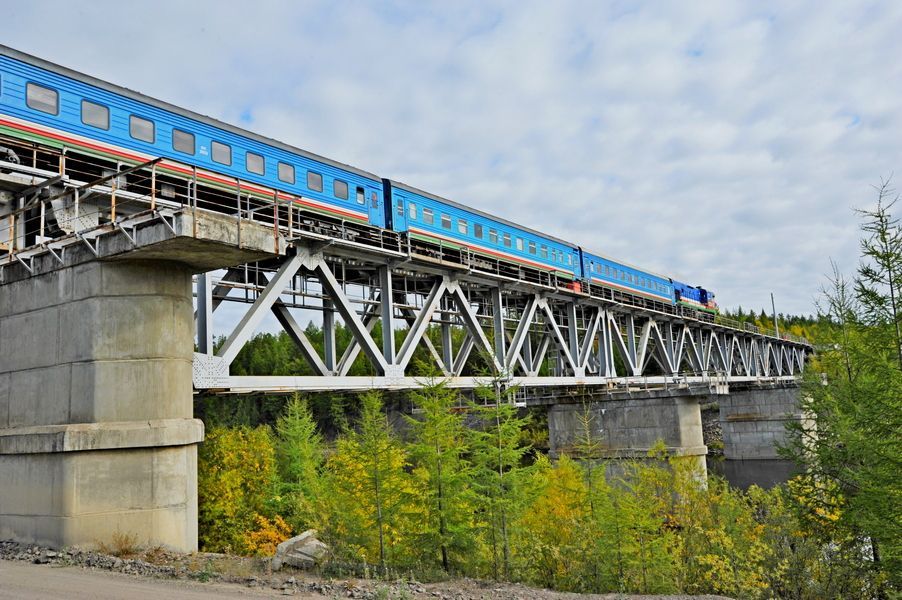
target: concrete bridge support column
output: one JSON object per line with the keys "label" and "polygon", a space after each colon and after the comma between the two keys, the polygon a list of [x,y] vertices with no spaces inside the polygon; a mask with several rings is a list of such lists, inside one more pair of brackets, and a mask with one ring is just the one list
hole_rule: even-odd
{"label": "concrete bridge support column", "polygon": [[0,539],[12,539],[58,547],[73,545],[90,546],[109,541],[114,533],[136,536],[137,542],[186,551],[197,549],[196,445],[203,439],[203,423],[192,418],[192,363],[193,333],[191,272],[180,264],[159,261],[127,262],[97,260],[21,278],[0,285]]}
{"label": "concrete bridge support column", "polygon": [[553,456],[575,451],[581,437],[585,437],[585,418],[587,409],[592,439],[598,449],[596,458],[645,459],[659,440],[664,443],[668,455],[682,458],[692,463],[702,474],[706,474],[706,462],[707,448],[703,440],[699,397],[673,395],[665,391],[639,394],[626,398],[597,401],[586,404],[559,404],[551,407],[548,414],[550,447]]}
{"label": "concrete bridge support column", "polygon": [[744,390],[731,390],[730,394],[718,396],[720,419],[724,445],[724,460],[716,465],[717,470],[733,485],[744,488],[752,484],[767,487],[787,481],[799,471],[794,461],[779,458],[778,447],[788,441],[787,422],[802,420],[802,414],[799,404],[801,390],[796,387],[775,387],[768,389]]}
{"label": "concrete bridge support column", "polygon": [[800,421],[802,417],[799,401],[800,389],[796,387],[777,388],[739,391],[734,390],[728,395],[718,396],[720,417],[724,446],[724,457],[728,460],[779,460],[778,447],[787,440],[786,424],[790,421]]}

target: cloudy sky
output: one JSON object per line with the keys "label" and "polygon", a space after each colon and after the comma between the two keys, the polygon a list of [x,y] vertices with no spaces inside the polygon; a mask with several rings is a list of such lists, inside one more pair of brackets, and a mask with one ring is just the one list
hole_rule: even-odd
{"label": "cloudy sky", "polygon": [[872,185],[902,168],[902,2],[496,2],[275,2],[54,2],[5,2],[2,43],[119,84],[552,233],[590,248],[716,291],[723,307],[769,307],[769,292],[775,292],[779,311],[809,313],[831,256],[847,271],[857,263],[857,224],[851,208],[873,203]]}

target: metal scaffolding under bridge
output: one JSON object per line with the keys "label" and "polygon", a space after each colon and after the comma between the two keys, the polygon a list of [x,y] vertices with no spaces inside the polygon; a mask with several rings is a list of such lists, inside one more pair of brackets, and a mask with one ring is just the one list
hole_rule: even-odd
{"label": "metal scaffolding under bridge", "polygon": [[[604,287],[574,283],[548,273],[454,247],[430,246],[398,233],[306,212],[299,198],[235,180],[233,188],[205,187],[197,168],[158,158],[139,163],[115,163],[21,140],[0,139],[0,144],[20,160],[0,166],[0,284],[7,268],[34,270],[34,262],[48,256],[62,265],[70,248],[88,249],[96,259],[104,259],[102,240],[116,238],[138,250],[141,229],[163,222],[176,239],[216,234],[198,229],[202,214],[217,215],[219,228],[229,229],[214,271],[195,266],[197,350],[194,356],[193,379],[195,390],[231,393],[415,388],[425,378],[415,356],[426,359],[450,387],[472,388],[495,379],[533,391],[577,387],[621,391],[639,387],[687,386],[725,392],[731,383],[793,383],[803,370],[810,347],[807,341],[687,308],[644,299]],[[307,362],[309,376],[236,376],[229,368],[269,314],[273,314]],[[214,347],[214,319],[225,302],[247,305],[245,312],[223,342]],[[251,230],[267,234],[272,242],[247,261],[247,253],[226,253],[225,246],[242,251]],[[181,231],[175,226],[178,215],[191,215],[192,231]],[[154,260],[186,261],[183,255],[155,251]],[[313,342],[304,324],[313,321],[324,338]]]}

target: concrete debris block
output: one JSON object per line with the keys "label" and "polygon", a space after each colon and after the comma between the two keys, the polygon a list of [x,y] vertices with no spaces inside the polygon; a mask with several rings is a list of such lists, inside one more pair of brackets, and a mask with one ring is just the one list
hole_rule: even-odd
{"label": "concrete debris block", "polygon": [[303,569],[312,568],[321,562],[329,553],[329,546],[317,539],[315,530],[307,530],[301,534],[285,541],[278,545],[276,552],[271,564],[274,571],[279,570],[285,565]]}

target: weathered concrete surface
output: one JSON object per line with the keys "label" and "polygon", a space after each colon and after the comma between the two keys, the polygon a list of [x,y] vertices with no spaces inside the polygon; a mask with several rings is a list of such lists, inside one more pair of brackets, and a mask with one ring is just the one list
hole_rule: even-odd
{"label": "weathered concrete surface", "polygon": [[88,546],[108,541],[115,531],[136,536],[140,542],[191,552],[197,548],[196,444],[203,439],[203,424],[192,418],[193,311],[190,267],[177,263],[149,262],[104,262],[95,260],[0,284],[0,537],[58,547],[75,544]]}
{"label": "weathered concrete surface", "polygon": [[724,455],[727,460],[779,460],[778,447],[787,441],[786,424],[791,421],[801,421],[802,413],[799,405],[800,389],[796,387],[775,387],[768,389],[745,390],[733,391],[728,395],[718,396],[720,416],[724,445]]}
{"label": "weathered concrete surface", "polygon": [[597,445],[596,458],[646,458],[649,452],[659,441],[664,443],[668,456],[683,457],[704,472],[707,449],[703,441],[699,396],[689,396],[636,393],[633,398],[595,402],[587,405],[577,404],[559,404],[550,408],[548,413],[549,439],[552,456],[574,451],[581,437],[585,436],[585,416],[588,409],[593,443]]}
{"label": "weathered concrete surface", "polygon": [[[99,228],[90,241],[93,251],[80,241],[76,241],[56,250],[57,258],[45,249],[27,257],[31,271],[17,261],[0,263],[0,285],[47,274],[97,260],[112,261],[146,261],[161,264],[179,263],[195,274],[285,254],[287,244],[283,237],[278,236],[271,225],[237,219],[228,215],[202,210],[184,209],[166,217],[151,218],[146,215],[123,221],[121,230],[109,225]],[[54,295],[58,282],[52,278],[35,285],[35,293]],[[0,294],[0,314],[4,314],[4,300]]]}

